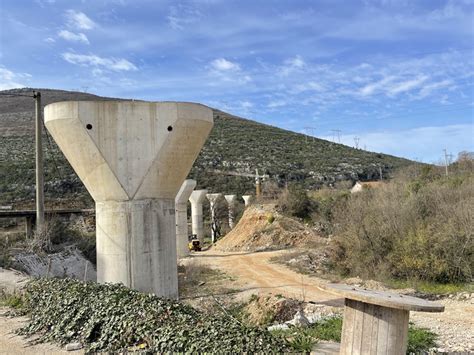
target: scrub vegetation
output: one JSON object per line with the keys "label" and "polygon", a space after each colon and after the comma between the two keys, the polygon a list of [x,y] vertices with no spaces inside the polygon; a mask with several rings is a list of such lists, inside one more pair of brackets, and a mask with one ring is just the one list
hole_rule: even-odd
{"label": "scrub vegetation", "polygon": [[311,223],[320,231],[321,235],[331,236],[331,241],[328,251],[329,255],[328,272],[336,272],[343,276],[357,276],[365,278],[373,278],[384,281],[411,282],[432,290],[438,289],[432,284],[452,284],[441,289],[456,288],[455,284],[460,284],[472,281],[474,266],[474,218],[472,212],[474,201],[474,162],[470,160],[461,160],[450,167],[451,171],[450,176],[445,176],[443,170],[428,166],[414,166],[402,171],[393,179],[376,187],[367,188],[358,193],[350,194],[347,189],[322,189],[309,194],[297,188],[290,188],[281,195],[280,206],[283,213],[299,217]]}
{"label": "scrub vegetation", "polygon": [[336,212],[334,218],[336,233],[332,257],[334,267],[344,274],[372,278],[379,275],[402,280],[415,280],[442,283],[460,283],[472,280],[474,267],[474,221],[472,210],[474,203],[474,173],[454,173],[447,177],[438,174],[436,170],[424,166],[415,178],[402,177],[380,187],[353,194]]}

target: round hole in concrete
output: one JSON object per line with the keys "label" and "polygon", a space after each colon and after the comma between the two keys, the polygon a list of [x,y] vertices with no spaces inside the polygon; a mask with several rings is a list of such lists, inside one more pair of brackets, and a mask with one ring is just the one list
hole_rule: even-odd
{"label": "round hole in concrete", "polygon": [[92,129],[92,124],[87,124],[86,127],[89,131],[90,130]]}
{"label": "round hole in concrete", "polygon": [[172,126],[168,126],[167,130],[170,132],[174,129],[173,128]]}

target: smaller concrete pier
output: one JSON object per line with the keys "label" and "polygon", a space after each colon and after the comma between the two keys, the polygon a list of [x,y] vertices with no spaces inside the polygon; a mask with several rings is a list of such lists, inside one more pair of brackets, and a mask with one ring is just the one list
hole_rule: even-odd
{"label": "smaller concrete pier", "polygon": [[244,201],[245,205],[245,207],[249,206],[252,200],[252,195],[243,195],[242,197]]}
{"label": "smaller concrete pier", "polygon": [[234,228],[235,211],[235,207],[236,195],[226,195],[224,196],[228,204],[228,214],[229,228],[232,229]]}
{"label": "smaller concrete pier", "polygon": [[187,208],[187,204],[188,200],[196,185],[196,181],[188,179],[184,181],[178,193],[175,198],[175,207],[176,229],[177,253],[178,258],[183,258],[189,256],[188,241],[188,227]]}
{"label": "smaller concrete pier", "polygon": [[191,206],[192,228],[192,234],[197,236],[197,237],[202,244],[204,236],[203,213],[203,203],[208,191],[206,190],[196,190],[191,193],[189,199]]}
{"label": "smaller concrete pier", "polygon": [[207,199],[208,199],[210,203],[211,221],[211,235],[212,243],[215,243],[217,239],[219,233],[218,232],[218,226],[216,218],[216,211],[215,211],[218,200],[222,197],[222,193],[215,193],[213,194],[207,194]]}

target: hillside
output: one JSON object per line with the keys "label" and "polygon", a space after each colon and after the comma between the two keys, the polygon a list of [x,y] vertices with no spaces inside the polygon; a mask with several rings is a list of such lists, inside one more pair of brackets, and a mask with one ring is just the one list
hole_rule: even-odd
{"label": "hillside", "polygon": [[[214,110],[215,124],[209,138],[194,165],[189,177],[198,180],[198,188],[207,188],[215,192],[243,194],[254,192],[253,178],[230,176],[212,173],[216,170],[222,171],[253,172],[258,168],[260,172],[270,174],[270,180],[282,185],[287,181],[302,181],[307,188],[312,188],[338,180],[370,179],[378,175],[379,165],[383,170],[386,177],[395,169],[410,164],[409,160],[403,159],[388,155],[368,152],[289,131],[237,117],[219,110]],[[29,204],[34,197],[34,102],[32,98],[12,95],[26,95],[34,89],[15,89],[0,92],[0,133],[2,138],[0,142],[0,204],[22,203]],[[46,196],[48,200],[60,198],[71,201],[73,199],[76,205],[90,205],[92,201],[80,181],[55,144],[49,136],[44,135]],[[85,93],[45,89],[41,89],[43,106],[56,101],[77,100],[109,100],[113,99]]]}

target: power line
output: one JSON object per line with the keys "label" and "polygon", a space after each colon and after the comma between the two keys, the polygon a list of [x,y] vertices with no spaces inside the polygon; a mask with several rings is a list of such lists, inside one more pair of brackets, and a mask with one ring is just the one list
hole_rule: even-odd
{"label": "power line", "polygon": [[306,133],[305,137],[306,143],[307,141],[308,135],[310,134],[314,141],[315,137],[314,138],[315,134],[315,132],[314,134],[316,128],[314,127],[304,127],[305,133]]}
{"label": "power line", "polygon": [[339,143],[341,143],[340,136],[340,135],[342,131],[339,129],[335,129],[331,130],[333,133],[333,142],[335,142],[335,136],[337,136],[338,142]]}
{"label": "power line", "polygon": [[447,151],[447,149],[443,149],[445,161],[445,173],[447,177],[449,174],[448,167],[450,163],[453,156],[452,154],[448,154]]}
{"label": "power line", "polygon": [[356,136],[355,138],[354,136],[355,148],[358,149],[359,149],[359,144],[360,138]]}

